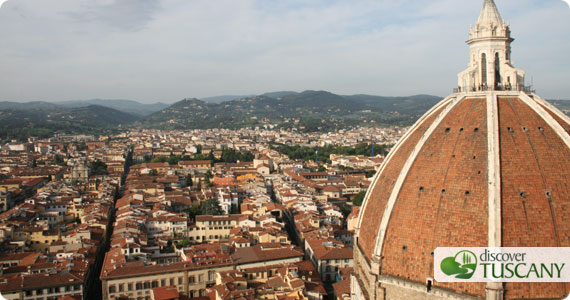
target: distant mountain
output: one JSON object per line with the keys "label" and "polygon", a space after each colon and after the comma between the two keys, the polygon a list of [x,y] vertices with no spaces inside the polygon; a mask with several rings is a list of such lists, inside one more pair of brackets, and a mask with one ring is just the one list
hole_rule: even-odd
{"label": "distant mountain", "polygon": [[66,133],[74,133],[99,134],[115,130],[121,126],[128,125],[139,119],[139,117],[110,108],[96,105],[90,105],[85,107],[69,108],[58,106],[54,108],[46,108],[12,109],[0,110],[0,138],[15,138],[24,139],[29,136],[46,137],[50,136],[57,132]]}
{"label": "distant mountain", "polygon": [[218,103],[207,102],[196,99],[186,99],[176,103],[171,106],[142,119],[138,124],[147,128],[181,129],[200,128],[235,128],[270,123],[286,127],[299,126],[309,130],[320,130],[326,128],[337,128],[361,124],[365,121],[381,125],[397,124],[401,125],[410,124],[442,98],[432,96],[422,95],[407,97],[381,97],[364,95],[348,96],[342,96],[324,91],[306,91],[301,93],[291,92],[277,92]]}
{"label": "distant mountain", "polygon": [[[209,103],[216,103],[227,102],[235,100],[239,100],[244,98],[248,98],[256,96],[258,95],[256,95],[250,94],[252,95],[228,95],[216,96],[212,97],[200,98],[199,100]],[[281,91],[277,92],[271,92],[260,95],[272,98],[279,98],[285,96],[291,95],[298,94],[297,92],[289,91]]]}
{"label": "distant mountain", "polygon": [[170,105],[161,102],[150,104],[145,104],[131,100],[117,100],[95,99],[91,100],[76,100],[57,102],[46,102],[42,101],[28,102],[0,102],[0,110],[22,110],[41,109],[54,110],[60,108],[79,108],[94,105],[106,107],[118,110],[130,114],[140,116],[146,116],[163,109]]}
{"label": "distant mountain", "polygon": [[376,109],[383,111],[392,111],[412,115],[420,116],[440,101],[443,99],[441,97],[428,95],[419,95],[404,97],[390,97],[366,95],[354,95],[352,96],[344,96],[345,98],[368,105]]}
{"label": "distant mountain", "polygon": [[205,102],[212,103],[218,103],[231,101],[240,99],[255,96],[253,95],[221,95],[223,96],[218,96],[201,98],[200,100]]}
{"label": "distant mountain", "polygon": [[567,115],[570,116],[570,100],[547,100],[551,103]]}
{"label": "distant mountain", "polygon": [[53,103],[45,102],[41,101],[27,102],[22,103],[18,102],[9,102],[5,101],[7,102],[0,102],[0,110],[19,110],[42,109],[57,109],[59,106]]}
{"label": "distant mountain", "polygon": [[299,93],[292,91],[279,91],[277,92],[271,92],[263,94],[263,96],[265,96],[273,98],[278,98],[286,96],[295,95]]}
{"label": "distant mountain", "polygon": [[[279,91],[256,96],[225,96],[206,98],[207,101],[195,99],[185,99],[170,105],[162,103],[144,104],[129,100],[101,100],[69,101],[56,103],[40,102],[17,103],[13,102],[0,102],[0,138],[15,137],[23,139],[29,136],[47,137],[56,132],[102,134],[116,131],[121,126],[164,129],[184,129],[227,128],[232,129],[272,124],[284,128],[297,128],[307,131],[332,130],[360,125],[388,126],[393,125],[410,125],[443,98],[427,95],[419,95],[403,97],[388,97],[368,95],[338,95],[325,91],[305,91],[300,93],[288,91]],[[570,116],[570,100],[548,100],[549,101]],[[225,97],[237,99],[222,101]]]}
{"label": "distant mountain", "polygon": [[163,109],[170,105],[161,102],[150,104],[146,104],[140,103],[136,101],[130,100],[117,100],[95,99],[91,100],[74,100],[70,101],[58,102],[55,104],[65,107],[71,108],[86,107],[92,105],[97,105],[111,108],[127,113],[140,116],[146,116]]}

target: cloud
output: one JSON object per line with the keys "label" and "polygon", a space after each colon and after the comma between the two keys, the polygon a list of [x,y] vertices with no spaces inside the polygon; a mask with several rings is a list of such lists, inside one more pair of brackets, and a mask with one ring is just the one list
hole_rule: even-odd
{"label": "cloud", "polygon": [[[479,1],[435,0],[356,0],[352,1],[326,0],[305,1],[301,0],[159,0],[11,0],[0,9],[0,38],[6,46],[0,49],[0,100],[60,100],[84,98],[127,98],[151,102],[156,100],[173,101],[186,97],[201,97],[223,94],[248,94],[279,90],[322,89],[344,94],[363,93],[386,95],[404,95],[420,93],[447,95],[456,82],[456,74],[466,68],[468,48],[465,44],[470,23],[474,23],[481,8]],[[565,85],[570,77],[570,62],[565,58],[570,49],[570,41],[562,38],[570,33],[569,11],[560,9],[562,3],[557,0],[496,0],[504,18],[511,21],[511,28],[516,39],[513,49],[516,66],[526,70],[544,97],[570,98],[570,88]]]}
{"label": "cloud", "polygon": [[153,20],[153,15],[159,8],[159,0],[106,0],[104,1],[82,1],[80,10],[73,11],[68,13],[75,23],[80,26],[86,24],[93,23],[93,26],[99,26],[103,29],[110,30],[118,30],[135,31],[142,30],[147,24]]}

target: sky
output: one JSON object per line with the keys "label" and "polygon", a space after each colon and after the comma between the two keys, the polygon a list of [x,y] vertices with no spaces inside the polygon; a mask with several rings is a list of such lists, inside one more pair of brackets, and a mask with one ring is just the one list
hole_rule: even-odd
{"label": "sky", "polygon": [[[8,0],[0,7],[0,101],[58,101],[88,99],[129,99],[147,103],[160,101],[170,103],[186,98],[199,98],[222,95],[246,95],[277,91],[327,90],[339,94],[368,94],[388,96],[401,96],[419,94],[448,95],[457,84],[457,74],[468,66],[468,27],[476,22],[484,0],[178,0]],[[502,16],[510,24],[514,38],[512,58],[515,66],[526,71],[528,84],[532,83],[540,96],[550,99],[570,99],[570,7],[563,0],[495,0]]]}

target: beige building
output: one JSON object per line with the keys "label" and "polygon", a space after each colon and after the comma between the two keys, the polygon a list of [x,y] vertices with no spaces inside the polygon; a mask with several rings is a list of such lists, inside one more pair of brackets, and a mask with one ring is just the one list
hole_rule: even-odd
{"label": "beige building", "polygon": [[293,263],[302,261],[303,253],[298,249],[292,246],[275,248],[258,245],[254,247],[237,249],[231,255],[228,248],[222,244],[204,246],[202,250],[191,249],[184,254],[182,262],[163,264],[158,264],[138,262],[126,262],[119,248],[112,249],[107,253],[101,275],[103,299],[116,299],[122,296],[127,296],[132,299],[151,299],[152,288],[175,286],[179,293],[191,297],[206,296],[206,288],[214,285],[216,280],[215,274],[219,272],[245,268]]}
{"label": "beige building", "polygon": [[70,296],[83,296],[83,280],[75,275],[68,273],[49,274],[45,273],[41,274],[19,274],[14,277],[6,278],[0,282],[1,297],[8,300],[20,300],[24,299],[45,300],[57,299],[61,297]]}
{"label": "beige building", "polygon": [[307,257],[311,260],[321,276],[321,279],[326,282],[336,281],[339,269],[351,267],[353,266],[353,252],[352,248],[347,248],[341,242],[316,239],[307,239],[305,242],[305,252]]}
{"label": "beige building", "polygon": [[131,299],[150,299],[152,289],[159,287],[175,286],[179,293],[187,295],[190,297],[206,296],[206,288],[211,285],[215,284],[215,276],[216,272],[232,270],[233,266],[230,264],[222,264],[214,266],[207,266],[196,267],[184,262],[169,264],[160,264],[142,267],[125,268],[115,274],[103,278],[103,299],[116,299],[122,296],[127,296]]}
{"label": "beige building", "polygon": [[226,215],[216,216],[200,215],[196,217],[196,221],[195,225],[188,228],[188,240],[201,243],[208,242],[212,242],[229,241],[230,237],[230,230],[238,226],[239,220],[243,215]]}

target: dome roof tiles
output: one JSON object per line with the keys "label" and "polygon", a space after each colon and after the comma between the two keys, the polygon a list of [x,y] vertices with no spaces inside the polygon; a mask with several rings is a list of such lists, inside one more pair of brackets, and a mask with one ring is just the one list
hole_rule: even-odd
{"label": "dome roof tiles", "polygon": [[[490,246],[517,247],[570,247],[570,169],[570,123],[567,118],[537,96],[514,92],[486,92],[451,96],[425,115],[395,147],[377,174],[365,199],[359,217],[357,247],[369,261],[380,260],[380,273],[422,283],[433,275],[433,251],[438,247],[486,247]],[[566,296],[563,284],[505,284],[509,298],[550,298],[554,295]],[[438,283],[437,286],[484,297],[485,283]]]}

